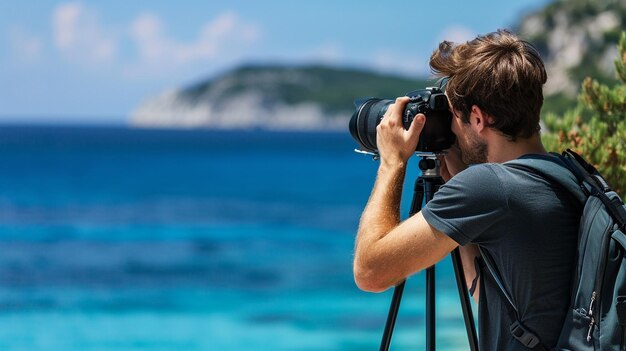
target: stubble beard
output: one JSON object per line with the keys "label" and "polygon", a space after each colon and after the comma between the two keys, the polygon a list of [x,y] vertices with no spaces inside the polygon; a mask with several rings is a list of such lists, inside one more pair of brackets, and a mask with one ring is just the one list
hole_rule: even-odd
{"label": "stubble beard", "polygon": [[487,149],[487,144],[483,141],[476,135],[471,132],[473,131],[468,131],[463,142],[457,139],[458,145],[461,152],[461,157],[463,162],[468,165],[473,164],[486,163],[487,161],[488,150]]}

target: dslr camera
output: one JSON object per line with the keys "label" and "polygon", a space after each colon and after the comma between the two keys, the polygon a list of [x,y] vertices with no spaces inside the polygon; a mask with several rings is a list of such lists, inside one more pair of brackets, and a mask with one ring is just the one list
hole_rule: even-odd
{"label": "dslr camera", "polygon": [[[455,136],[451,130],[452,115],[450,111],[447,98],[440,87],[429,87],[424,89],[412,91],[405,95],[411,98],[404,111],[402,120],[405,129],[408,129],[416,115],[422,112],[426,117],[426,121],[416,148],[416,152],[431,153],[439,153],[449,148],[455,141]],[[376,127],[381,121],[389,106],[396,101],[377,98],[364,98],[355,101],[356,110],[351,117],[349,124],[349,129],[352,136],[360,145],[363,152],[377,154],[376,137]]]}

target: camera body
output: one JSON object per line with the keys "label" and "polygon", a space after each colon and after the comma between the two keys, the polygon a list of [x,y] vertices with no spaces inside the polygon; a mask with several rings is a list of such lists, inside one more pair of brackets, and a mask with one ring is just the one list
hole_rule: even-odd
{"label": "camera body", "polygon": [[[426,122],[420,136],[416,151],[430,153],[437,153],[449,148],[455,142],[455,135],[451,132],[452,114],[449,109],[447,98],[441,89],[436,87],[430,87],[424,89],[412,91],[405,95],[412,98],[405,108],[402,119],[404,128],[408,130],[415,116],[420,113],[426,115]],[[382,119],[388,108],[395,101],[377,98],[366,98],[355,101],[356,110],[350,120],[349,128],[352,136],[360,145],[363,151],[377,152],[376,139],[376,127]]]}

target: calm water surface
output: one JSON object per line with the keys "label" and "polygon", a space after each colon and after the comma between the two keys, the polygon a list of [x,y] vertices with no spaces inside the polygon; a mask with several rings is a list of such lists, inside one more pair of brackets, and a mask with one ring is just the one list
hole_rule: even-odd
{"label": "calm water surface", "polygon": [[[377,350],[392,292],[373,294],[361,292],[354,286],[351,273],[353,241],[358,219],[375,178],[377,163],[352,151],[355,146],[349,134],[140,130],[120,128],[72,127],[28,127],[0,126],[0,346],[2,350],[369,350]],[[463,350],[468,348],[449,261],[445,260],[438,270],[438,350]],[[424,349],[423,274],[409,280],[392,346],[401,349]],[[412,164],[403,201],[403,213],[408,212],[413,179],[418,175]]]}

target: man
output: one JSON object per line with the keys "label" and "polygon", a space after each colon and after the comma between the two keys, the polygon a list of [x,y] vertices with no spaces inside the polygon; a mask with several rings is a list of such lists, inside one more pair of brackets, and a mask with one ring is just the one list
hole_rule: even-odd
{"label": "man", "polygon": [[539,132],[539,114],[543,102],[542,87],[547,78],[543,63],[534,47],[507,31],[498,31],[458,45],[443,41],[430,58],[431,68],[438,76],[449,76],[446,92],[453,115],[452,130],[457,137],[458,147],[451,148],[445,156],[440,158],[442,176],[446,182],[422,211],[404,221],[400,222],[399,205],[407,162],[413,154],[425,121],[425,115],[417,115],[408,131],[402,127],[401,115],[409,98],[400,97],[388,110],[377,129],[377,146],[381,158],[377,179],[361,219],[355,246],[354,271],[355,280],[360,289],[376,292],[395,286],[410,275],[434,264],[460,245],[468,286],[480,277],[474,296],[479,302],[479,341],[481,350],[528,350],[510,334],[509,327],[514,321],[497,287],[486,271],[481,276],[474,263],[478,256],[477,245],[490,254],[501,275],[505,287],[518,307],[520,321],[531,331],[538,335],[544,346],[550,348],[555,346],[568,305],[575,258],[579,213],[565,191],[537,175],[508,166],[504,162],[522,157],[549,158],[541,142]]}

